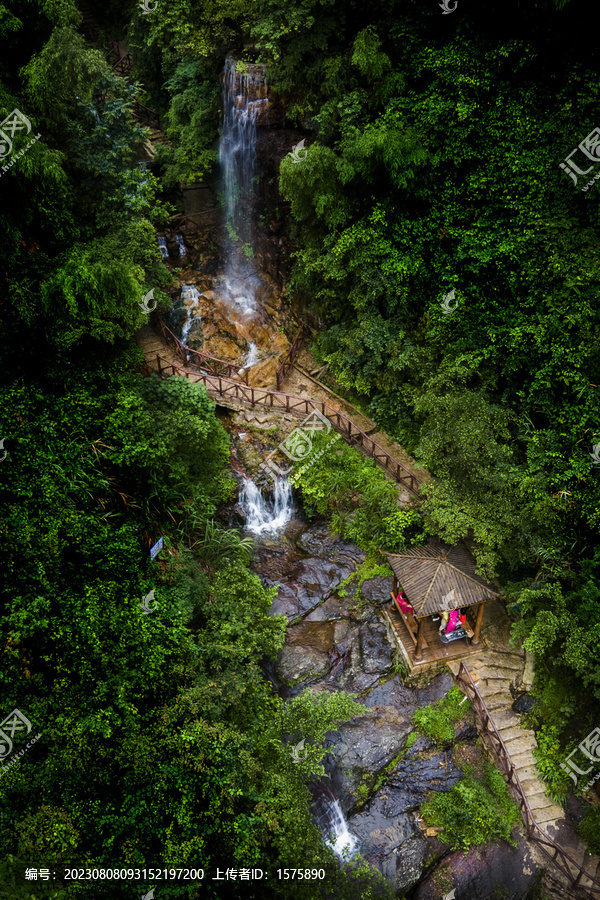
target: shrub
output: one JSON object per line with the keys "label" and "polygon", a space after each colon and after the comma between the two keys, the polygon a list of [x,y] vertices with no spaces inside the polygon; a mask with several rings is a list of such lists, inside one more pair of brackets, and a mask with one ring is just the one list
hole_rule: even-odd
{"label": "shrub", "polygon": [[292,483],[301,491],[307,513],[328,516],[332,530],[355,542],[363,549],[374,552],[380,547],[393,551],[401,550],[424,540],[421,519],[416,511],[398,509],[398,487],[389,480],[370,458],[365,458],[359,451],[344,444],[331,435],[320,433],[313,438],[311,452],[305,463],[298,466],[291,478]]}
{"label": "shrub", "polygon": [[592,853],[596,854],[600,854],[600,807],[594,807],[587,812],[582,821],[579,828],[579,835],[585,842]]}
{"label": "shrub", "polygon": [[436,794],[422,806],[421,812],[428,826],[440,826],[444,829],[443,839],[451,844],[453,850],[460,849],[466,850],[473,846],[478,846],[488,843],[496,838],[502,838],[513,846],[517,845],[511,838],[512,827],[519,818],[518,807],[509,795],[506,785],[501,775],[491,764],[486,764],[482,782],[476,779],[471,766],[465,766],[463,777],[449,792]]}
{"label": "shrub", "polygon": [[413,716],[414,722],[425,735],[440,743],[448,743],[454,740],[455,736],[454,724],[464,716],[468,708],[464,706],[465,697],[457,686],[453,686],[443,699],[435,703],[417,710]]}
{"label": "shrub", "polygon": [[560,738],[561,730],[558,725],[544,725],[535,733],[538,745],[533,751],[536,761],[536,766],[542,778],[548,787],[547,793],[555,802],[563,804],[565,800],[570,781],[569,776],[560,766],[570,751],[565,748]]}

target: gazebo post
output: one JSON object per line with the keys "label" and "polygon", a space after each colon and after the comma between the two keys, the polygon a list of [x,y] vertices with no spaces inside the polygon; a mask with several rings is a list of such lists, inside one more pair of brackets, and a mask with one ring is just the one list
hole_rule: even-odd
{"label": "gazebo post", "polygon": [[471,643],[474,645],[478,645],[480,641],[480,633],[482,622],[485,603],[481,602],[478,606],[475,625],[474,634]]}
{"label": "gazebo post", "polygon": [[417,621],[417,640],[414,657],[415,660],[420,660],[422,655],[422,647],[424,632],[423,618],[419,618]]}
{"label": "gazebo post", "polygon": [[396,597],[398,593],[398,580],[396,575],[394,572],[393,577],[393,591],[394,597]]}

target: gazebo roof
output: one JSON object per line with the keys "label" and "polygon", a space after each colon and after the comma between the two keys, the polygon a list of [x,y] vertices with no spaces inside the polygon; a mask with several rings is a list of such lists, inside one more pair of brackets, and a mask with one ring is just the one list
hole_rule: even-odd
{"label": "gazebo roof", "polygon": [[385,554],[417,616],[424,616],[447,610],[474,605],[487,600],[499,597],[500,593],[494,589],[475,573],[474,559],[467,549],[461,546],[449,546],[436,539],[430,539],[427,545],[411,548],[399,554]]}

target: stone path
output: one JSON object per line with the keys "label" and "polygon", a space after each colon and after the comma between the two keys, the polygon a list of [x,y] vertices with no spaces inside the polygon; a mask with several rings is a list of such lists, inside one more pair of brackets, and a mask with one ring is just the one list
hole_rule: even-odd
{"label": "stone path", "polygon": [[[511,623],[501,609],[492,612],[492,607],[500,604],[491,604],[485,609],[488,616],[481,633],[488,648],[482,654],[469,660],[467,666],[474,682],[511,757],[535,820],[545,834],[552,839],[589,875],[600,879],[600,857],[587,854],[585,845],[580,841],[565,818],[563,809],[546,795],[546,787],[537,772],[533,750],[538,746],[533,730],[522,727],[520,717],[513,712],[514,692],[523,691],[523,676],[526,664],[525,652],[512,649],[507,641]],[[547,858],[536,845],[531,845],[541,868],[551,868],[552,878],[559,884],[557,896],[571,896],[567,891],[564,876],[550,864]],[[461,662],[453,661],[447,664],[456,677]],[[591,886],[591,881],[584,876],[581,881],[581,887]],[[573,897],[583,895],[575,893]]]}
{"label": "stone path", "polygon": [[286,377],[282,388],[283,392],[326,402],[334,408],[339,410],[353,420],[360,429],[374,439],[391,456],[396,459],[421,481],[425,483],[431,480],[431,475],[427,470],[419,466],[403,447],[391,439],[376,423],[350,403],[337,395],[330,388],[309,375],[316,367],[316,363],[308,347],[304,346],[297,357],[295,364]]}
{"label": "stone path", "polygon": [[[382,432],[378,431],[374,423],[340,398],[336,398],[326,387],[313,383],[301,373],[299,383],[294,376],[297,371],[293,369],[283,385],[283,392],[298,398],[317,401],[325,401],[336,410],[349,417],[361,430],[370,434],[392,458],[399,462],[420,480],[424,481],[430,478],[429,473],[418,467],[413,459],[397,444]],[[147,364],[152,371],[158,371],[157,354],[164,358],[168,363],[182,369],[191,380],[195,380],[193,370],[187,370],[182,361],[165,339],[148,324],[139,329],[136,335],[136,340],[144,355]],[[235,410],[249,409],[248,403],[229,397],[220,397],[219,404]],[[399,498],[401,505],[407,505],[412,502],[412,495],[399,484]],[[281,412],[277,411],[277,419],[281,420]]]}

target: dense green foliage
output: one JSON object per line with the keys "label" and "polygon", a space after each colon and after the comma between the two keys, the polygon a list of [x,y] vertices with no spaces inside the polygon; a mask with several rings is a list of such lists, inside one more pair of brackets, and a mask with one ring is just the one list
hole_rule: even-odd
{"label": "dense green foliage", "polygon": [[[167,286],[171,277],[161,261],[154,230],[168,211],[155,176],[136,163],[146,134],[133,117],[135,103],[146,99],[139,85],[113,75],[103,56],[75,30],[82,18],[71,0],[0,4],[0,35],[7,45],[0,64],[0,110],[3,118],[17,107],[42,136],[21,155],[26,136],[14,135],[13,163],[0,179],[0,291],[0,348],[4,386],[0,399],[0,438],[6,443],[0,471],[2,502],[0,641],[0,717],[17,708],[32,722],[36,743],[0,769],[0,893],[11,898],[65,897],[59,883],[12,887],[13,872],[26,866],[197,866],[207,870],[201,896],[224,898],[221,883],[211,881],[217,868],[307,866],[327,869],[324,883],[250,885],[246,896],[345,897],[384,895],[371,869],[360,861],[342,872],[311,818],[308,781],[323,774],[323,734],[364,708],[344,694],[304,694],[285,705],[263,674],[263,661],[276,655],[284,641],[285,619],[270,614],[273,595],[248,568],[252,542],[218,524],[217,507],[232,497],[228,438],[204,389],[183,379],[143,379],[132,335],[146,320],[138,302],[149,287]],[[86,883],[68,888],[68,896],[128,897],[132,886]],[[188,157],[201,172],[204,165],[199,147],[182,148],[175,109],[172,116],[180,168]],[[162,884],[162,897],[198,897],[197,885]],[[298,764],[292,764],[290,742],[304,736],[307,752]],[[153,562],[148,551],[160,535],[165,547]],[[176,85],[182,102],[195,104],[195,95]],[[26,744],[17,734],[15,753]],[[141,603],[151,597],[149,613]]]}
{"label": "dense green foliage", "polygon": [[518,807],[511,797],[501,774],[490,764],[486,764],[482,780],[476,778],[472,767],[466,765],[462,779],[446,793],[435,793],[421,808],[423,818],[429,826],[441,826],[444,830],[439,836],[440,840],[449,843],[453,849],[468,849],[472,846],[479,846],[500,838],[516,846],[511,837],[512,828],[520,818]]}
{"label": "dense green foliage", "polygon": [[306,463],[298,465],[290,479],[293,484],[300,489],[307,512],[329,517],[333,530],[368,551],[375,552],[380,546],[390,552],[396,552],[424,540],[421,518],[416,511],[398,509],[398,489],[371,459],[340,441],[339,436],[321,433],[314,435],[312,452]]}
{"label": "dense green foliage", "polygon": [[[270,89],[282,97],[290,122],[306,130],[308,153],[300,164],[282,160],[279,187],[288,204],[297,248],[293,287],[326,323],[315,349],[343,388],[356,393],[371,415],[435,476],[423,492],[427,528],[449,541],[474,536],[480,572],[506,580],[523,613],[514,635],[537,653],[545,684],[538,686],[541,765],[549,773],[597,721],[600,699],[598,548],[600,489],[591,450],[600,441],[597,187],[582,197],[558,165],[597,123],[599,50],[583,30],[577,3],[496,1],[447,17],[415,0],[172,0],[147,16],[135,0],[111,0],[96,11],[111,34],[127,40],[137,62],[129,81],[113,74],[103,46],[83,39],[75,0],[4,0],[0,5],[0,118],[19,108],[40,138],[0,176],[0,348],[3,382],[0,427],[8,455],[1,463],[3,591],[0,612],[2,714],[18,706],[43,737],[0,781],[0,872],[16,858],[42,864],[127,861],[271,866],[322,863],[331,875],[325,885],[269,885],[289,897],[368,896],[376,889],[366,868],[353,884],[336,866],[310,819],[307,779],[322,772],[320,741],[328,727],[357,712],[353,699],[334,694],[283,705],[261,673],[261,662],[280,648],[285,624],[268,613],[272,595],[248,569],[249,542],[215,524],[215,511],[230,495],[227,439],[204,392],[181,382],[142,381],[131,337],[146,320],[138,300],[170,283],[153,235],[171,209],[154,174],[137,164],[146,133],[134,119],[135,104],[148,102],[163,114],[170,143],[158,149],[164,185],[213,177],[215,170],[221,68],[226,52],[267,63]],[[309,509],[330,515],[336,529],[368,550],[399,549],[421,539],[421,519],[398,509],[390,483],[356,452],[340,446],[295,476]],[[509,834],[514,812],[490,770],[484,786],[468,775],[449,795],[430,800],[430,812],[457,847]],[[442,741],[449,732],[448,710],[433,712],[419,724]],[[288,743],[301,732],[312,746],[301,767],[291,765]],[[597,816],[590,814],[582,830],[597,848]],[[153,589],[159,608],[144,616],[139,601]],[[451,288],[459,305],[447,316],[439,305]],[[148,548],[161,535],[166,549],[151,563]],[[164,896],[194,896],[193,889],[164,886]],[[14,135],[15,158],[30,137]],[[552,788],[564,794],[562,769]]]}
{"label": "dense green foliage", "polygon": [[440,743],[451,743],[455,737],[455,724],[463,718],[470,709],[465,696],[457,686],[453,686],[445,697],[435,703],[420,708],[413,715],[414,722],[425,735]]}
{"label": "dense green foliage", "polygon": [[[290,206],[297,248],[292,287],[326,323],[315,348],[343,388],[354,393],[373,418],[425,465],[435,477],[422,491],[429,528],[449,542],[473,537],[480,573],[511,581],[525,614],[518,633],[536,649],[545,677],[573,683],[577,710],[558,723],[561,746],[600,712],[600,661],[593,651],[600,608],[598,577],[600,486],[591,452],[600,439],[598,283],[600,279],[597,226],[599,197],[597,185],[581,196],[585,175],[575,187],[559,165],[596,125],[599,55],[593,37],[582,31],[579,5],[558,0],[493,2],[442,17],[436,4],[348,0],[264,0],[230,5],[175,0],[166,16],[138,25],[146,50],[161,48],[161,80],[155,75],[156,93],[177,118],[181,148],[212,140],[209,128],[200,133],[195,111],[184,109],[160,87],[176,75],[182,84],[197,59],[206,68],[202,88],[202,117],[217,105],[218,75],[225,52],[267,63],[270,90],[283,97],[289,122],[304,129],[308,151],[300,165],[287,155],[280,164],[280,190]],[[355,521],[354,535],[368,540],[359,511],[336,510],[338,524]],[[452,303],[447,315],[440,304],[452,290]],[[184,53],[179,61],[170,49],[174,40]],[[316,503],[324,501],[302,476]],[[175,148],[169,165],[181,165]]]}

